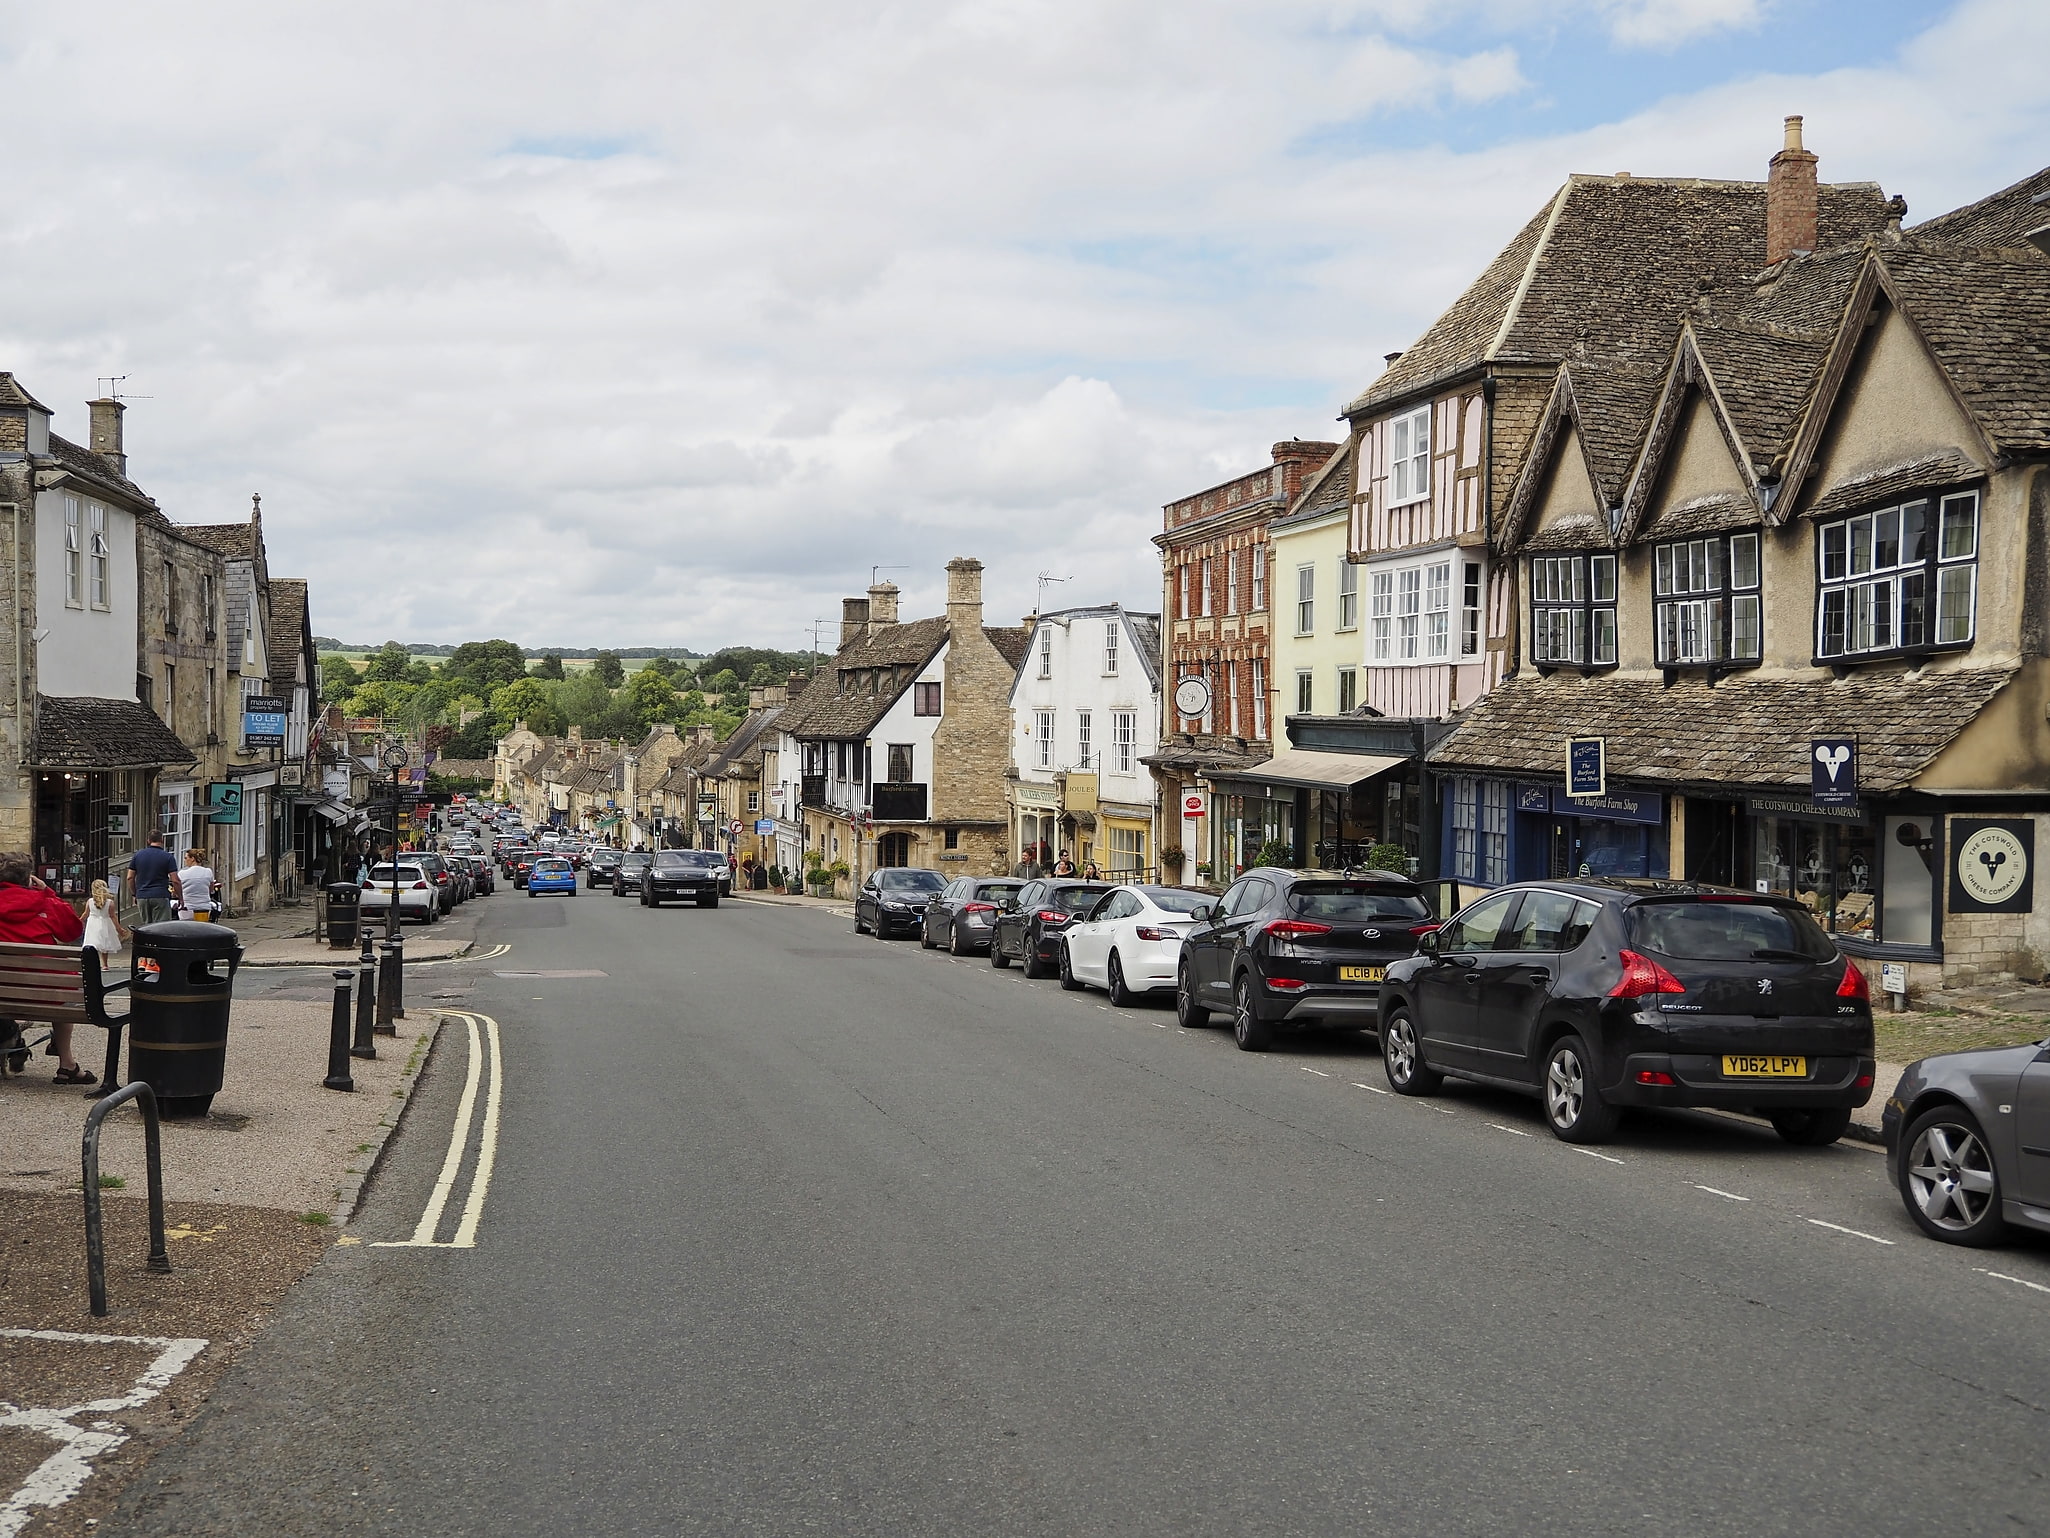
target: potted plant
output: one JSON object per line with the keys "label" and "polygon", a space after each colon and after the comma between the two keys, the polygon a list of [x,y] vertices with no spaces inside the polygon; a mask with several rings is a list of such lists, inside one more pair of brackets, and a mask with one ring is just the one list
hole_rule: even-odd
{"label": "potted plant", "polygon": [[1400,845],[1383,842],[1372,845],[1366,852],[1363,862],[1364,868],[1390,871],[1405,875],[1410,874],[1410,861]]}
{"label": "potted plant", "polygon": [[1162,864],[1163,876],[1171,874],[1178,877],[1185,860],[1185,849],[1177,844],[1162,845],[1159,852]]}
{"label": "potted plant", "polygon": [[1213,873],[1213,866],[1208,862],[1198,862],[1196,866],[1196,872],[1200,880],[1207,883],[1211,880]]}
{"label": "potted plant", "polygon": [[836,860],[826,868],[834,883],[851,878],[851,868],[845,860]]}
{"label": "potted plant", "polygon": [[1266,866],[1286,869],[1293,868],[1295,862],[1293,846],[1281,840],[1269,839],[1261,845],[1251,864],[1255,866]]}

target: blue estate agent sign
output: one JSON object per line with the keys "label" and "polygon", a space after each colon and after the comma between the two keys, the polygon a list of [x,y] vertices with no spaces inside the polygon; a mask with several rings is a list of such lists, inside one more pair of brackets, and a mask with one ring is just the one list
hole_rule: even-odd
{"label": "blue estate agent sign", "polygon": [[1856,740],[1851,738],[1812,739],[1810,751],[1811,775],[1811,801],[1817,807],[1852,806],[1858,802]]}
{"label": "blue estate agent sign", "polygon": [[1567,794],[1572,797],[1600,797],[1606,792],[1605,738],[1579,738],[1569,740],[1567,768]]}
{"label": "blue estate agent sign", "polygon": [[244,741],[251,746],[282,746],[285,740],[286,726],[286,702],[279,697],[250,696],[244,700],[243,729]]}

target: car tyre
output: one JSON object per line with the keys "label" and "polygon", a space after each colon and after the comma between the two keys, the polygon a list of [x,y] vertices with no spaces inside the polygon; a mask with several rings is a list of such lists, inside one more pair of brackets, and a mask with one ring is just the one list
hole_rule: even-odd
{"label": "car tyre", "polygon": [[1076,977],[1072,969],[1071,955],[1067,946],[1063,943],[1060,947],[1056,968],[1061,987],[1066,991],[1082,991],[1086,986],[1082,980]]}
{"label": "car tyre", "polygon": [[1902,1135],[1898,1188],[1909,1215],[1924,1233],[1942,1242],[1971,1247],[1989,1246],[2005,1238],[2006,1230],[1998,1172],[1981,1129],[1971,1114],[1955,1104],[1942,1104],[1916,1117]]}
{"label": "car tyre", "polygon": [[1795,1146],[1820,1147],[1834,1144],[1848,1131],[1851,1120],[1850,1108],[1821,1108],[1770,1111],[1767,1116],[1775,1130],[1784,1141]]}
{"label": "car tyre", "polygon": [[932,939],[929,922],[921,920],[919,935],[921,949],[930,950],[936,948],[936,942]]}
{"label": "car tyre", "polygon": [[1126,985],[1120,958],[1116,952],[1112,951],[1107,962],[1107,991],[1110,1003],[1117,1008],[1131,1007],[1138,1002],[1138,996]]}
{"label": "car tyre", "polygon": [[1547,1052],[1541,1080],[1541,1095],[1548,1126],[1560,1140],[1578,1144],[1603,1142],[1613,1134],[1619,1119],[1619,1110],[1603,1100],[1593,1081],[1593,1059],[1584,1042],[1576,1035],[1567,1035],[1556,1040]]}
{"label": "car tyre", "polygon": [[1196,1001],[1187,965],[1178,966],[1175,994],[1175,1006],[1177,1021],[1182,1028],[1192,1030],[1206,1028],[1211,1024],[1211,1011]]}
{"label": "car tyre", "polygon": [[1411,1015],[1406,1008],[1398,1006],[1381,1022],[1381,1038],[1384,1074],[1395,1093],[1411,1096],[1422,1096],[1434,1093],[1443,1085],[1443,1075],[1429,1066],[1422,1056],[1420,1038]]}
{"label": "car tyre", "polygon": [[1240,1050],[1250,1052],[1266,1051],[1273,1046],[1275,1034],[1271,1024],[1258,1018],[1251,975],[1242,972],[1234,985],[1233,1034]]}
{"label": "car tyre", "polygon": [[854,932],[858,935],[866,934],[868,930],[862,921],[857,907],[854,912]]}
{"label": "car tyre", "polygon": [[1028,935],[1021,941],[1021,969],[1025,978],[1032,980],[1044,978],[1047,974],[1046,968],[1039,958],[1039,943]]}
{"label": "car tyre", "polygon": [[958,925],[950,925],[948,951],[951,956],[959,958],[968,954],[962,945]]}
{"label": "car tyre", "polygon": [[993,935],[989,958],[991,968],[999,970],[1007,969],[1010,963],[1007,955],[1003,952],[999,939]]}

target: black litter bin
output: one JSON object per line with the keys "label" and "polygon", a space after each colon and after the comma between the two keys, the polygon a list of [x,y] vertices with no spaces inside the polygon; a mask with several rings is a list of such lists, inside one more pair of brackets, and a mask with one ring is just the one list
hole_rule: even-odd
{"label": "black litter bin", "polygon": [[133,933],[133,977],[130,989],[129,1079],[149,1082],[164,1116],[204,1117],[223,1082],[233,978],[243,955],[236,933],[217,923],[173,921],[138,927]]}
{"label": "black litter bin", "polygon": [[326,890],[328,939],[332,949],[354,949],[358,943],[361,912],[361,888],[355,883],[342,882],[329,885]]}

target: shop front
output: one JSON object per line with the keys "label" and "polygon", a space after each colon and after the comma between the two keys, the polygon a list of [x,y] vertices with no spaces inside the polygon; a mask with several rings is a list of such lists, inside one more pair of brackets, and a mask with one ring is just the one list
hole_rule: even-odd
{"label": "shop front", "polygon": [[39,697],[33,760],[28,773],[33,805],[30,853],[37,875],[61,896],[76,900],[88,898],[94,881],[106,880],[118,893],[133,851],[145,841],[159,814],[158,777],[164,766],[190,764],[194,757],[148,708],[132,701]]}
{"label": "shop front", "polygon": [[1289,863],[1299,867],[1337,870],[1362,865],[1373,846],[1384,841],[1385,813],[1391,803],[1389,784],[1401,785],[1416,766],[1410,756],[1289,748],[1218,781],[1217,814],[1221,824],[1220,849],[1233,876],[1260,859],[1262,846],[1276,844],[1287,847]]}

